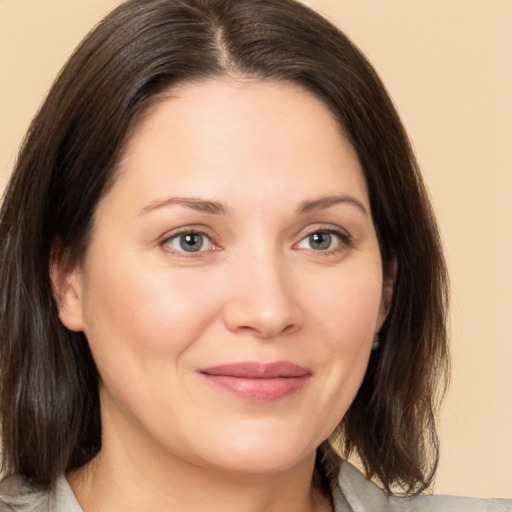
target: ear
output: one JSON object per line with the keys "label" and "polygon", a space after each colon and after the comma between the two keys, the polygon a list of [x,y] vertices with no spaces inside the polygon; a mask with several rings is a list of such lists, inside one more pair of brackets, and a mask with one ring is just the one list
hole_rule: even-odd
{"label": "ear", "polygon": [[58,308],[60,320],[64,326],[73,331],[82,331],[84,328],[83,315],[83,287],[80,269],[78,265],[69,265],[64,251],[61,244],[55,243],[52,247],[50,258],[49,273],[53,296]]}
{"label": "ear", "polygon": [[387,274],[384,278],[383,283],[382,296],[380,306],[376,332],[379,332],[387,317],[391,307],[394,288],[398,269],[396,258],[393,258],[389,266]]}

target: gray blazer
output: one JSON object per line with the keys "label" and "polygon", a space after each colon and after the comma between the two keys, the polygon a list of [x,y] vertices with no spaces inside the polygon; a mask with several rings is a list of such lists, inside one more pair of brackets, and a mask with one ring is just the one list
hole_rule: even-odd
{"label": "gray blazer", "polygon": [[[367,480],[350,463],[344,462],[339,477],[340,488],[334,491],[333,500],[336,512],[512,512],[512,500],[502,499],[480,499],[460,497],[422,495],[412,498],[393,497],[388,495],[372,482]],[[0,512],[82,512],[65,477],[61,476],[58,480],[54,491],[50,493],[39,492],[27,486],[20,477],[15,476],[5,479],[0,485]]]}
{"label": "gray blazer", "polygon": [[343,462],[339,477],[340,490],[334,493],[335,512],[512,512],[512,500],[506,499],[482,499],[453,496],[431,495],[422,495],[411,498],[395,497],[389,495],[383,491],[374,483],[368,480],[356,469],[348,463]]}

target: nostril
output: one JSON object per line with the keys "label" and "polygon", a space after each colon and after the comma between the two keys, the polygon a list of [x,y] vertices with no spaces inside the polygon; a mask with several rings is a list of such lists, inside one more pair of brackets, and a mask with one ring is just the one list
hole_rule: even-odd
{"label": "nostril", "polygon": [[262,338],[270,338],[274,337],[278,335],[288,335],[292,333],[298,329],[298,325],[294,324],[289,324],[282,328],[281,326],[273,325],[261,325],[259,326],[241,325],[236,328],[236,331],[242,334],[248,334]]}
{"label": "nostril", "polygon": [[290,334],[295,331],[297,330],[298,326],[293,324],[289,324],[291,325],[287,325],[282,331],[283,334]]}

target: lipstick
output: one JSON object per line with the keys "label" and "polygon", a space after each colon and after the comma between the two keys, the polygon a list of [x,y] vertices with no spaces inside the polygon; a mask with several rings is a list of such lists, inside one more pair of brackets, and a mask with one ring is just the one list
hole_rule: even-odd
{"label": "lipstick", "polygon": [[200,369],[199,373],[207,379],[209,383],[223,390],[234,394],[244,399],[256,401],[274,401],[299,391],[307,382],[311,376],[310,371],[292,363],[284,361],[279,361],[270,363],[250,362],[233,363]]}

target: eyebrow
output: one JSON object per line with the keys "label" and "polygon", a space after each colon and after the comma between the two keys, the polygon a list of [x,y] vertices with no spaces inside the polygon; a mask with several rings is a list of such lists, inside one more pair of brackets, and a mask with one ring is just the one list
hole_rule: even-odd
{"label": "eyebrow", "polygon": [[[213,201],[196,198],[178,197],[170,197],[149,202],[142,208],[138,215],[144,214],[160,208],[172,205],[178,205],[187,207],[201,212],[218,215],[222,215],[227,213],[227,208],[220,202]],[[309,201],[305,201],[299,205],[298,214],[304,214],[325,209],[337,204],[350,204],[358,208],[364,215],[368,215],[368,211],[361,201],[350,195],[338,195],[334,196],[329,196]]]}
{"label": "eyebrow", "polygon": [[218,202],[196,198],[178,197],[169,197],[171,198],[159,199],[147,203],[138,214],[144,214],[160,208],[172,205],[178,205],[187,207],[197,211],[218,215],[222,214],[226,214],[226,208],[223,204]]}
{"label": "eyebrow", "polygon": [[303,214],[325,209],[337,204],[342,204],[344,203],[352,205],[358,208],[364,215],[368,216],[368,211],[364,204],[356,198],[350,195],[337,195],[333,196],[329,196],[301,203],[298,209],[299,213]]}

